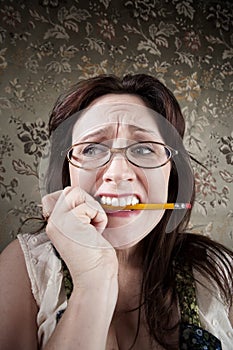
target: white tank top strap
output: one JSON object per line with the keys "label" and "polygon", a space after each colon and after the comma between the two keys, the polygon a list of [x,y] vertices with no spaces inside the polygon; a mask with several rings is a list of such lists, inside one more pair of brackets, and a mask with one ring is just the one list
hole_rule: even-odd
{"label": "white tank top strap", "polygon": [[17,236],[24,255],[27,269],[31,284],[32,292],[38,306],[39,310],[37,317],[38,333],[38,340],[40,345],[40,349],[42,349],[50,337],[56,326],[58,317],[62,311],[66,309],[67,305],[67,300],[63,283],[63,275],[61,261],[57,256],[50,240],[45,232],[42,232],[38,234],[21,234]]}

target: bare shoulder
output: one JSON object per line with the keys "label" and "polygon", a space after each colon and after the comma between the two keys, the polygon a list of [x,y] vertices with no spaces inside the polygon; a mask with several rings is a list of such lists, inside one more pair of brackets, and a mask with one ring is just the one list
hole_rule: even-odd
{"label": "bare shoulder", "polygon": [[27,271],[23,253],[19,243],[18,239],[16,239],[10,243],[3,251],[0,255],[0,273],[1,281],[8,281],[14,279],[14,281],[20,284],[26,284],[30,283],[27,273]]}
{"label": "bare shoulder", "polygon": [[9,262],[11,264],[19,259],[21,260],[21,262],[22,264],[24,260],[23,253],[20,246],[18,239],[16,239],[10,243],[2,252],[0,255],[0,261],[1,265],[7,263],[8,266]]}
{"label": "bare shoulder", "polygon": [[0,313],[2,316],[0,319],[0,348],[9,349],[17,348],[18,349],[37,349],[37,335],[36,316],[38,311],[36,303],[31,291],[31,286],[27,271],[23,253],[18,240],[15,240],[9,244],[0,255],[0,279],[1,283],[0,294]]}
{"label": "bare shoulder", "polygon": [[1,289],[1,298],[3,293],[7,294],[3,296],[7,299],[13,294],[17,294],[18,297],[22,297],[22,301],[25,297],[29,298],[30,302],[33,302],[34,298],[31,292],[31,286],[22,250],[18,240],[16,239],[7,246],[3,251],[0,256],[0,279],[2,287]]}

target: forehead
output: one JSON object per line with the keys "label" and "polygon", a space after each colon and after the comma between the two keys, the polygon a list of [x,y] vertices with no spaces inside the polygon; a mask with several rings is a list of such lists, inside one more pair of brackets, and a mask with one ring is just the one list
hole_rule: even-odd
{"label": "forehead", "polygon": [[119,94],[110,94],[101,97],[92,102],[88,108],[80,114],[73,128],[73,139],[78,139],[96,131],[103,129],[107,130],[111,130],[115,128],[124,130],[127,129],[132,133],[138,129],[143,129],[158,132],[156,121],[155,112],[147,107],[141,98],[137,96],[128,94],[121,95]]}

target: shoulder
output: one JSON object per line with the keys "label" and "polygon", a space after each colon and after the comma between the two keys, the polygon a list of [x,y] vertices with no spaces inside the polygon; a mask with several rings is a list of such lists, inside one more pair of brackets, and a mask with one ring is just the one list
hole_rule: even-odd
{"label": "shoulder", "polygon": [[223,349],[231,349],[233,336],[233,310],[231,306],[225,301],[220,292],[218,287],[211,283],[209,279],[197,272],[195,272],[198,282],[196,280],[196,293],[199,316],[202,327],[207,330],[214,335],[221,341]]}
{"label": "shoulder", "polygon": [[[36,318],[38,309],[32,294],[30,281],[28,275],[23,253],[18,240],[15,240],[8,245],[0,255],[0,278],[1,282],[0,295],[0,311],[1,315],[0,324],[1,332],[0,343],[0,347],[5,348],[10,348],[10,343],[13,349],[18,343],[17,348],[32,349],[36,348],[37,338],[37,333]],[[25,321],[22,324],[22,314]],[[17,335],[15,334],[15,330],[17,330]],[[11,336],[14,332],[14,337]]]}
{"label": "shoulder", "polygon": [[23,287],[23,291],[26,292],[27,290],[31,292],[30,283],[25,262],[24,255],[18,240],[16,239],[7,246],[3,251],[0,256],[0,280],[2,281],[2,285],[6,287],[2,288],[7,292],[8,288],[12,288],[14,286],[18,286],[14,292],[15,293],[20,293],[20,289],[22,292],[21,286]]}
{"label": "shoulder", "polygon": [[25,273],[26,271],[26,267],[22,250],[20,246],[19,241],[16,239],[10,243],[3,251],[0,255],[0,272],[5,274],[6,275],[11,274],[11,273],[15,274],[18,269],[23,275],[23,269]]}
{"label": "shoulder", "polygon": [[182,245],[182,255],[185,261],[191,265],[195,269],[200,272],[199,277],[202,275],[207,281],[209,286],[209,282],[213,283],[214,289],[217,287],[225,294],[232,295],[233,287],[233,251],[232,251],[220,243],[202,235],[187,233],[189,234],[184,234],[184,237]]}
{"label": "shoulder", "polygon": [[16,239],[7,246],[3,251],[0,256],[0,278],[2,286],[1,289],[1,297],[8,299],[12,294],[19,295],[16,297],[21,297],[20,293],[26,294],[31,297],[31,288],[30,281],[28,275],[24,257],[22,250],[19,243],[17,239]]}

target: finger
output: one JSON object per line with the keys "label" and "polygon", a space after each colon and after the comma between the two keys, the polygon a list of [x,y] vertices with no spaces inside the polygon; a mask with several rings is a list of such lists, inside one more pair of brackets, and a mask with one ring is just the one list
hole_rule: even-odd
{"label": "finger", "polygon": [[69,187],[63,190],[57,201],[49,220],[51,229],[49,233],[52,239],[53,232],[52,225],[64,235],[68,238],[83,245],[95,247],[106,247],[106,242],[109,248],[109,245],[100,233],[102,233],[107,224],[107,218],[106,214],[98,202],[94,198],[78,187],[73,188]]}
{"label": "finger", "polygon": [[79,205],[72,210],[72,213],[80,220],[84,223],[93,225],[99,233],[102,233],[107,224],[107,216],[105,212],[104,212],[100,206],[98,202],[97,205],[93,206],[93,203],[86,202]]}
{"label": "finger", "polygon": [[43,216],[46,218],[44,219],[48,219],[52,212],[56,204],[58,199],[61,195],[63,191],[61,190],[54,192],[50,194],[48,194],[42,198],[42,206]]}
{"label": "finger", "polygon": [[[74,199],[73,195],[69,196],[68,195],[75,189],[70,186],[68,186],[63,190],[59,190],[55,192],[46,195],[42,198],[42,202],[43,212],[44,217],[48,218],[51,214],[54,209],[54,208],[57,203],[59,198],[61,198],[60,199],[59,203],[68,204],[70,205],[68,206],[64,206],[64,210],[65,208],[67,212],[68,211],[73,207],[75,206],[75,201],[72,200],[73,198]],[[85,201],[84,191],[77,187],[75,191],[77,192],[77,196],[76,201],[78,198],[77,204]],[[67,202],[63,201],[67,198]],[[70,199],[69,201],[69,197],[71,197],[71,200]]]}
{"label": "finger", "polygon": [[[100,204],[89,194],[85,191],[79,187],[66,187],[63,191],[64,198],[62,198],[66,200],[67,208],[68,211],[72,210],[74,208],[80,204],[85,202],[89,202],[93,207],[97,209],[97,208],[102,209],[102,207],[97,205]],[[59,202],[63,200],[60,197]]]}
{"label": "finger", "polygon": [[[72,196],[71,200],[75,199],[75,203],[83,201],[86,205],[86,207],[80,207],[87,210],[86,214],[80,212],[80,216],[82,214],[90,216],[91,220],[90,222],[96,229],[99,233],[102,233],[107,225],[107,220],[108,222],[107,216],[104,210],[97,200],[95,200],[91,195],[79,188],[74,188],[73,191],[69,190],[68,195],[69,196],[67,197]],[[78,193],[77,194],[79,198],[76,197],[76,192]],[[78,209],[80,205],[77,206]]]}
{"label": "finger", "polygon": [[96,212],[100,212],[104,214],[105,213],[103,209],[99,203],[89,194],[83,190],[79,187],[66,187],[61,194],[58,199],[56,205],[56,211],[60,212],[61,210],[64,214],[64,212],[68,212],[79,206],[80,204],[84,203],[88,204],[88,206],[96,210]]}
{"label": "finger", "polygon": [[[92,248],[112,248],[109,242],[104,239],[104,238],[97,230],[93,225],[88,224],[87,216],[82,218],[82,221],[76,217],[73,213],[70,212],[62,217],[60,221],[55,212],[51,216],[46,227],[47,234],[60,253],[60,249],[63,249],[63,245],[65,245],[64,237],[67,238],[80,246],[84,246]],[[59,249],[57,245],[59,241]]]}

